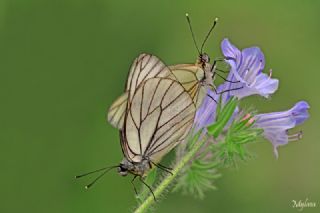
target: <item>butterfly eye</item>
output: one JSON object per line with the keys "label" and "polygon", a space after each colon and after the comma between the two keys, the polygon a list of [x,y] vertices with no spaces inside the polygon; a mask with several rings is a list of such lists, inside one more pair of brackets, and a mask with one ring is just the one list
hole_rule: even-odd
{"label": "butterfly eye", "polygon": [[118,166],[118,173],[122,176],[126,176],[128,173],[128,169],[124,167],[123,168],[123,164],[120,164],[119,168]]}
{"label": "butterfly eye", "polygon": [[119,164],[121,165],[118,167],[118,172],[121,172],[126,171],[126,167],[125,169],[123,164]]}

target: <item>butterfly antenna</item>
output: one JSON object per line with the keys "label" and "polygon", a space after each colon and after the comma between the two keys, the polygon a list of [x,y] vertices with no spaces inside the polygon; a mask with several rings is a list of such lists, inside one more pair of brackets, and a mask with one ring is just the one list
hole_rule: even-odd
{"label": "butterfly antenna", "polygon": [[195,39],[195,37],[192,27],[190,18],[188,13],[186,13],[186,18],[191,32],[194,43],[199,55],[201,54],[201,53]]}
{"label": "butterfly antenna", "polygon": [[101,174],[96,178],[89,184],[84,187],[87,189],[89,189],[91,187],[101,178],[108,172],[112,169],[117,167],[119,166],[114,166],[109,168]]}
{"label": "butterfly antenna", "polygon": [[218,18],[215,18],[215,19],[212,26],[211,27],[206,36],[202,44],[201,48],[201,52],[202,54],[203,48],[211,33],[215,27],[218,21]]}
{"label": "butterfly antenna", "polygon": [[75,176],[76,179],[89,175],[95,173],[108,169],[110,169],[115,168],[120,166],[112,166],[110,167],[106,167],[96,170],[90,172],[80,175]]}

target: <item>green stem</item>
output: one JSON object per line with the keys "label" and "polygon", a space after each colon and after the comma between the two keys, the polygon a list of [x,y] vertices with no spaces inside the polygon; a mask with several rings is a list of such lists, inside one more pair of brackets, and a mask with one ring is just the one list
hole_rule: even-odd
{"label": "green stem", "polygon": [[[202,141],[198,141],[188,153],[176,164],[172,171],[172,176],[171,174],[166,177],[157,187],[154,192],[155,197],[160,197],[160,196],[165,190],[175,179],[184,167],[192,158],[202,146],[205,142],[205,140],[200,140]],[[146,199],[135,211],[135,213],[142,213],[147,211],[152,205],[155,201],[154,202],[154,197],[150,194]]]}

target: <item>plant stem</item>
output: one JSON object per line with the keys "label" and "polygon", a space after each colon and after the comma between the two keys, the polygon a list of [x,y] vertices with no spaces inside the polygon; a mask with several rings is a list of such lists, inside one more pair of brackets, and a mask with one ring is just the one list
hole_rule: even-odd
{"label": "plant stem", "polygon": [[[194,145],[190,151],[178,162],[176,164],[172,171],[172,175],[167,175],[165,179],[158,185],[154,192],[155,198],[160,197],[160,196],[165,190],[175,179],[184,167],[192,158],[202,146],[205,142],[207,140],[201,140],[194,144]],[[135,211],[135,213],[142,213],[147,211],[155,201],[152,195],[149,195],[146,199]]]}

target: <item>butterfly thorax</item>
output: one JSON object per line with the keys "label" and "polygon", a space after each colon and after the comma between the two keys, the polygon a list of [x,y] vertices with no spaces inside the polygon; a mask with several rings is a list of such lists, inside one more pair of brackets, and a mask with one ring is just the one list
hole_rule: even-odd
{"label": "butterfly thorax", "polygon": [[203,82],[204,86],[209,86],[209,87],[213,86],[214,77],[214,73],[211,70],[211,66],[209,63],[209,67],[207,69],[206,71],[205,69]]}
{"label": "butterfly thorax", "polygon": [[125,158],[126,159],[123,159],[119,166],[118,171],[118,172],[121,176],[125,176],[129,173],[134,174],[132,175],[142,176],[142,177],[146,175],[147,173],[151,168],[152,167],[151,164],[150,160],[146,159],[141,160],[143,161],[138,162],[134,162],[130,161]]}
{"label": "butterfly thorax", "polygon": [[203,72],[202,77],[202,79],[199,79],[202,85],[205,86],[209,87],[213,85],[214,77],[212,69],[212,65],[208,62],[210,62],[210,58],[209,58],[208,54],[204,53],[201,53],[198,58],[196,64],[197,65],[202,68]]}

